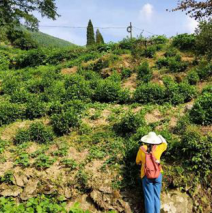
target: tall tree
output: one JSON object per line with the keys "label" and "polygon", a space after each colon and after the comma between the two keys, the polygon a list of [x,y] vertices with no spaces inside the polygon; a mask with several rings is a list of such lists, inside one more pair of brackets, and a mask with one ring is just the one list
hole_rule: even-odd
{"label": "tall tree", "polygon": [[90,46],[95,44],[95,43],[94,28],[91,20],[89,20],[87,30],[87,46]]}
{"label": "tall tree", "polygon": [[187,11],[186,15],[187,14],[196,19],[196,20],[199,19],[210,18],[212,14],[212,0],[199,1],[195,0],[178,0],[178,6],[174,9],[171,11],[175,11],[179,10],[183,11]]}
{"label": "tall tree", "polygon": [[99,30],[100,29],[97,29],[96,34],[96,43],[99,44],[104,44],[104,40],[102,35]]}
{"label": "tall tree", "polygon": [[20,25],[20,22],[23,21],[25,26],[30,28],[33,29],[37,29],[39,21],[38,20],[34,15],[34,11],[39,13],[43,16],[41,17],[47,17],[52,19],[55,20],[58,15],[56,11],[56,9],[55,0],[0,0],[0,26],[14,26]]}

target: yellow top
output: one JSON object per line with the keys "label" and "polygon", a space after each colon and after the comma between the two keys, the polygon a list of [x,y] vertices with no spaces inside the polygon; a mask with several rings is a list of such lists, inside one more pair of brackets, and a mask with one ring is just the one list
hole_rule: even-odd
{"label": "yellow top", "polygon": [[[145,175],[144,167],[145,163],[145,154],[139,147],[139,150],[137,154],[136,160],[136,164],[140,165],[141,163],[141,177],[142,179]],[[160,161],[160,158],[162,154],[167,148],[167,143],[165,142],[163,143],[162,143],[158,145],[156,145],[156,147],[154,151],[153,150],[154,157],[155,155],[156,160]],[[147,151],[147,145],[143,145],[143,146]],[[161,168],[161,172],[163,171]]]}

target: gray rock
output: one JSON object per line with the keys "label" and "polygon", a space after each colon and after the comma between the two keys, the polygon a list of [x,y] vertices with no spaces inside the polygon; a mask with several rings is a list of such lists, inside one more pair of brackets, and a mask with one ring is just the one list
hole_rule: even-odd
{"label": "gray rock", "polygon": [[193,205],[192,199],[185,193],[181,193],[180,191],[174,190],[167,193],[162,193],[161,198],[161,213],[192,213]]}

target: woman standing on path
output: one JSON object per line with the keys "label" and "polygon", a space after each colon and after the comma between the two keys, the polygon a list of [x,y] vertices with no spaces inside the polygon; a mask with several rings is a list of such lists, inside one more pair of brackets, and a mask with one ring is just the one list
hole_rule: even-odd
{"label": "woman standing on path", "polygon": [[149,132],[149,134],[144,136],[141,138],[141,142],[145,143],[146,145],[141,146],[137,154],[136,160],[136,164],[141,165],[141,175],[144,194],[145,209],[145,213],[160,213],[160,196],[162,184],[162,173],[161,175],[162,169],[160,163],[160,158],[162,154],[167,148],[167,143],[165,139],[160,135],[156,135],[156,133],[154,132]]}

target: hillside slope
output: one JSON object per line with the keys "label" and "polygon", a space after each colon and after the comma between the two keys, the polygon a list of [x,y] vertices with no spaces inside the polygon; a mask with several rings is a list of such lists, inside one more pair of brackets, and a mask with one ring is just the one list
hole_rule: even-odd
{"label": "hillside slope", "polygon": [[[4,57],[0,62],[0,167],[0,212],[7,212],[8,207],[15,212],[28,212],[39,207],[44,212],[84,212],[88,210],[92,212],[144,212],[139,166],[135,165],[135,158],[140,145],[139,141],[141,137],[151,131],[161,134],[168,141],[168,148],[162,158],[162,165],[164,170],[162,200],[162,212],[202,212],[207,213],[211,212],[212,169],[211,165],[212,155],[212,65],[203,58],[196,58],[191,50],[181,50],[174,47],[172,42],[162,37],[157,37],[146,47],[142,40],[125,40],[117,44],[111,44],[89,48],[75,48],[57,49],[51,52],[45,49],[41,50],[21,51],[4,50]],[[80,207],[75,203],[80,203]]]}
{"label": "hillside slope", "polygon": [[47,47],[71,47],[76,45],[72,43],[59,38],[57,38],[53,36],[40,32],[31,32],[31,33],[33,40],[35,40],[40,46]]}

